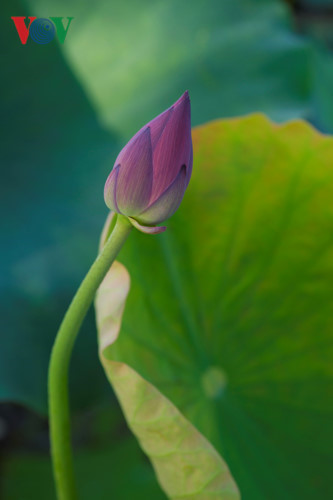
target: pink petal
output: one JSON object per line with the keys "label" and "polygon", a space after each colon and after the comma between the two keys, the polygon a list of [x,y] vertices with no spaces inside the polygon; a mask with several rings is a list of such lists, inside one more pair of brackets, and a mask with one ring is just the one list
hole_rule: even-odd
{"label": "pink petal", "polygon": [[126,145],[118,156],[116,163],[120,163],[120,167],[117,181],[116,192],[116,203],[120,212],[126,215],[134,215],[140,212],[148,206],[151,195],[153,174],[151,136],[149,127],[147,127],[135,139]]}
{"label": "pink petal", "polygon": [[148,124],[151,130],[152,149],[154,150],[160,138],[169,119],[172,113],[172,108],[170,108],[165,111],[159,115]]}
{"label": "pink petal", "polygon": [[113,168],[106,181],[104,189],[104,197],[106,205],[112,210],[119,213],[119,211],[116,200],[116,189],[117,181],[120,165],[117,165],[117,166]]}
{"label": "pink petal", "polygon": [[[159,140],[167,122],[172,112],[172,107],[170,107],[142,127],[130,140],[127,144],[124,149],[132,144],[143,131],[148,127],[150,128],[151,139],[152,149],[154,149],[158,141]],[[118,156],[115,163],[119,163],[119,159],[122,152]]]}
{"label": "pink petal", "polygon": [[189,169],[188,175],[190,176],[192,167],[191,162],[191,150],[192,146],[191,133],[191,122],[190,99],[186,91],[181,98],[171,107],[172,112],[165,125],[161,136],[153,150],[153,169],[154,167],[152,196],[150,202],[155,202],[174,180],[178,174],[182,165],[186,165]]}
{"label": "pink petal", "polygon": [[134,219],[130,217],[128,217],[128,218],[133,226],[140,231],[146,234],[158,234],[165,231],[167,227],[163,226],[147,226],[140,224],[139,223],[139,222]]}
{"label": "pink petal", "polygon": [[176,211],[180,204],[186,188],[187,177],[186,172],[186,166],[183,165],[177,177],[158,199],[149,206],[146,210],[139,214],[136,218],[140,223],[150,225],[159,223],[169,218]]}
{"label": "pink petal", "polygon": [[192,141],[191,139],[190,155],[189,159],[189,163],[186,170],[186,189],[188,185],[192,174],[193,160],[193,148]]}

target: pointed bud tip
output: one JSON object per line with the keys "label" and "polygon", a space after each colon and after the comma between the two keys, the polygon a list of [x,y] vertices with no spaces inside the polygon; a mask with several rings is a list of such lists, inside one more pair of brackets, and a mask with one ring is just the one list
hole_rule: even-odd
{"label": "pointed bud tip", "polygon": [[154,234],[161,232],[166,228],[154,226],[170,217],[177,209],[182,199],[190,179],[192,167],[191,112],[189,93],[187,89],[172,106],[141,128],[124,147],[120,152],[116,160],[115,165],[106,182],[104,192],[105,202],[110,209],[118,213],[140,220],[131,223],[142,231]]}
{"label": "pointed bud tip", "polygon": [[172,107],[173,107],[177,106],[185,101],[191,102],[190,101],[190,99],[188,90],[186,90],[181,96],[173,105]]}
{"label": "pointed bud tip", "polygon": [[148,125],[144,128],[143,133],[145,135],[150,136],[151,134],[151,129],[150,125]]}

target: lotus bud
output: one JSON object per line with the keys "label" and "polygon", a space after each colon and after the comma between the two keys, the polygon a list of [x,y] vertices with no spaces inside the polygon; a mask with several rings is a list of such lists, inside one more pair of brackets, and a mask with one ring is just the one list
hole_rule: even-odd
{"label": "lotus bud", "polygon": [[118,155],[113,168],[105,184],[104,195],[106,204],[112,211],[127,216],[133,225],[144,232],[155,233],[162,231],[166,228],[154,226],[168,219],[179,207],[191,176],[193,160],[193,155],[191,133],[191,112],[189,95],[186,91],[172,106],[152,120],[138,131]]}

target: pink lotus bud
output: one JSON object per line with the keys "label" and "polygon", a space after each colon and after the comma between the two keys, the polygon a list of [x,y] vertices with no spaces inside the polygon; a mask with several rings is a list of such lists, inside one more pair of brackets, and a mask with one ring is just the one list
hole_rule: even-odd
{"label": "pink lotus bud", "polygon": [[190,179],[192,170],[193,156],[191,133],[191,113],[189,96],[187,90],[171,107],[155,118],[136,133],[119,154],[105,185],[104,194],[106,204],[111,210],[130,217],[135,226],[146,225],[151,226],[166,220],[176,211],[180,204]]}

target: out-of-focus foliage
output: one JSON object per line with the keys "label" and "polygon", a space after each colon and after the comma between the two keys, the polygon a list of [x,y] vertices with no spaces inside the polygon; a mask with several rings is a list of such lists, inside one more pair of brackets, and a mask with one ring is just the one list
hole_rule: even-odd
{"label": "out-of-focus foliage", "polygon": [[333,5],[332,0],[286,0],[291,4],[297,27],[297,29],[301,32],[306,34],[317,40],[331,49],[333,49]]}
{"label": "out-of-focus foliage", "polygon": [[[129,376],[127,365],[166,396],[211,442],[226,460],[245,500],[330,499],[333,440],[331,430],[333,402],[328,396],[332,382],[333,232],[333,139],[322,136],[304,122],[297,121],[278,127],[259,114],[248,118],[214,122],[194,130],[194,167],[190,187],[180,208],[168,224],[168,231],[152,239],[138,232],[132,234],[119,259],[130,272],[131,284],[118,340],[104,351],[106,356],[122,374]],[[145,399],[142,384],[119,382],[116,377],[114,383],[132,428],[149,451],[149,422],[152,413],[145,411]],[[99,315],[102,347],[106,346],[104,336],[113,333],[120,303],[112,297],[108,316],[107,297],[100,296]],[[172,441],[174,428],[159,418],[159,434]],[[119,284],[111,289],[115,295],[121,288]],[[137,422],[132,415],[136,407]],[[126,274],[122,286],[127,287]],[[147,434],[139,434],[147,426]]]}
{"label": "out-of-focus foliage", "polygon": [[[2,123],[0,141],[1,186],[1,213],[0,330],[0,396],[1,400],[18,401],[46,413],[46,388],[48,360],[52,342],[58,326],[74,292],[97,252],[97,241],[105,210],[102,194],[103,181],[108,169],[103,163],[110,160],[116,151],[114,135],[101,127],[92,106],[56,44],[43,46],[32,43],[26,46],[21,45],[10,16],[32,13],[16,1],[3,5],[2,21],[4,27],[0,30],[2,71],[1,82],[1,111]],[[104,376],[95,355],[97,348],[95,339],[87,334],[92,329],[93,319],[91,315],[90,326],[82,334],[74,363],[73,377],[73,402],[76,407],[94,403],[105,391]]]}
{"label": "out-of-focus foliage", "polygon": [[[324,131],[333,131],[333,101],[332,97],[333,81],[333,59],[332,54],[324,50],[313,50],[313,59],[315,67],[314,78],[313,84],[316,90],[315,97],[315,101],[316,107],[320,116],[320,124]],[[332,27],[333,29],[333,22]]]}
{"label": "out-of-focus foliage", "polygon": [[[329,124],[323,119],[321,111],[316,104],[318,92],[313,82],[318,71],[313,59],[311,40],[295,34],[295,28],[310,34],[317,18],[309,20],[309,29],[302,30],[291,14],[291,9],[281,0],[239,0],[231,1],[207,0],[204,9],[200,0],[192,0],[190,10],[185,0],[130,0],[126,2],[100,2],[92,9],[78,0],[57,2],[56,14],[76,16],[63,49],[67,59],[87,92],[102,122],[127,138],[156,113],[156,109],[164,109],[188,87],[195,104],[193,108],[193,123],[197,125],[213,118],[239,115],[261,110],[277,121],[298,117],[306,118],[322,129],[333,131],[333,117]],[[28,0],[35,12],[44,13],[48,2],[41,0]],[[332,24],[322,16],[324,26],[332,34]],[[333,59],[331,54],[324,66],[333,66]]]}
{"label": "out-of-focus foliage", "polygon": [[[187,1],[169,0],[154,0],[102,1],[89,8],[81,0],[61,1],[57,3],[57,12],[66,15],[76,16],[63,49],[69,63],[85,89],[99,116],[107,126],[120,131],[126,136],[133,133],[156,114],[157,109],[162,110],[169,106],[177,95],[181,95],[185,89],[189,89],[193,104],[193,121],[195,125],[220,116],[233,116],[260,110],[277,120],[310,115],[310,91],[309,45],[291,32],[284,6],[275,0],[237,0],[233,2],[217,0],[208,0],[203,7],[201,0],[192,0],[190,8]],[[55,5],[51,0],[29,0],[36,13],[45,13],[47,4]]]}
{"label": "out-of-focus foliage", "polygon": [[331,98],[333,85],[333,4],[332,0],[287,0],[292,7],[291,11],[293,15],[293,23],[298,33],[311,37],[313,44],[313,50],[311,62],[313,78],[312,82],[313,90],[313,104],[316,110],[316,114],[312,121],[323,130],[333,132],[333,107]]}
{"label": "out-of-focus foliage", "polygon": [[[149,464],[142,459],[142,454],[133,440],[127,438],[123,441],[111,444],[108,448],[92,449],[76,453],[75,458],[75,466],[77,477],[82,479],[78,482],[79,499],[84,500],[90,500],[94,498],[101,500],[117,499],[145,500],[149,499],[158,500],[165,500],[165,496],[156,483],[153,472]],[[35,453],[26,454],[22,453],[9,457],[3,467],[2,473],[1,496],[7,500],[56,500],[51,467],[51,463],[48,457]]]}

